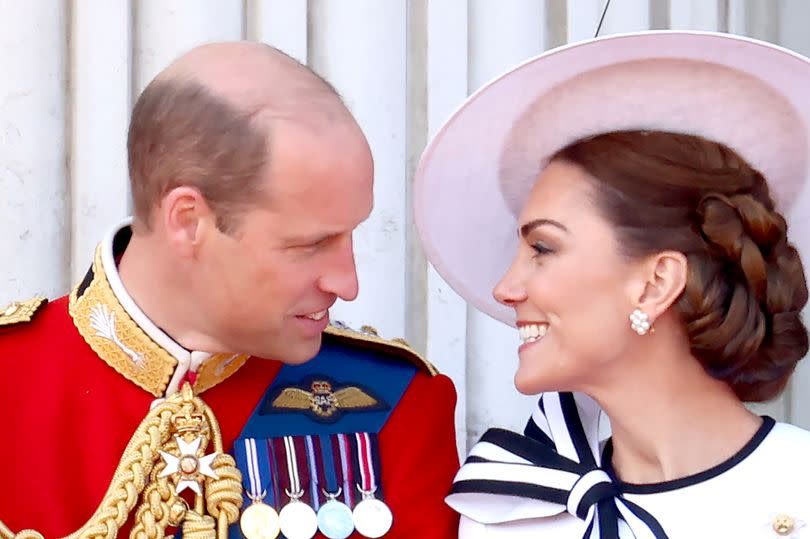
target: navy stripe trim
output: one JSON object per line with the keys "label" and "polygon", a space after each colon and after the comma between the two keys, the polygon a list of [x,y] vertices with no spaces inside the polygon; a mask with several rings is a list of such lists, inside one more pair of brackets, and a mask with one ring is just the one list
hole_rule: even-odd
{"label": "navy stripe trim", "polygon": [[513,496],[528,498],[564,505],[568,497],[568,491],[540,485],[526,483],[507,481],[483,480],[465,480],[454,483],[451,494],[466,493],[482,493]]}
{"label": "navy stripe trim", "polygon": [[776,423],[774,419],[768,416],[762,416],[763,423],[751,439],[735,454],[725,461],[704,471],[678,479],[656,483],[627,483],[618,479],[612,465],[612,440],[608,440],[603,452],[603,468],[621,493],[632,494],[650,494],[666,492],[688,487],[707,481],[721,475],[742,462],[758,448],[772,430]]}
{"label": "navy stripe trim", "polygon": [[560,393],[559,397],[568,433],[576,450],[578,457],[580,463],[590,468],[596,468],[596,462],[591,450],[579,413],[573,394],[569,392],[564,393]]}
{"label": "navy stripe trim", "polygon": [[481,441],[491,443],[509,451],[514,454],[536,465],[577,474],[581,473],[582,465],[571,460],[557,453],[555,449],[532,439],[513,432],[502,429],[490,429],[482,436]]}

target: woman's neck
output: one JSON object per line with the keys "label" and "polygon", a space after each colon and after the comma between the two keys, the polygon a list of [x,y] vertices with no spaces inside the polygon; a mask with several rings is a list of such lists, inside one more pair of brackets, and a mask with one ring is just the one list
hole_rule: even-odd
{"label": "woman's neck", "polygon": [[746,409],[728,385],[709,376],[695,358],[674,343],[667,347],[656,334],[646,345],[636,358],[626,358],[619,370],[621,375],[598,387],[589,388],[587,392],[597,400],[610,418],[613,435],[613,467],[621,481],[632,483],[655,483],[681,478],[701,472],[721,463],[736,454],[755,435],[763,420]]}

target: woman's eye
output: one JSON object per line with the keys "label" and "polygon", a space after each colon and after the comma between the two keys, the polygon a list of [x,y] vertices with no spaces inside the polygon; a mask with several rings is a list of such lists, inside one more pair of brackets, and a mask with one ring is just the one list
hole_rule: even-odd
{"label": "woman's eye", "polygon": [[550,248],[541,243],[536,243],[531,246],[536,253],[534,257],[536,258],[540,256],[549,254],[555,252]]}

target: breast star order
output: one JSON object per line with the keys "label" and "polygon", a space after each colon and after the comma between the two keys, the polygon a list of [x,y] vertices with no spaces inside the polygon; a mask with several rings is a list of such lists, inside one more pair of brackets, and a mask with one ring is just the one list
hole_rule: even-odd
{"label": "breast star order", "polygon": [[175,438],[180,455],[178,456],[162,451],[160,453],[166,465],[165,469],[160,473],[160,477],[178,474],[180,478],[176,486],[176,494],[180,493],[188,487],[198,495],[202,495],[201,483],[203,475],[218,480],[218,475],[212,470],[211,464],[218,454],[217,452],[201,457],[196,457],[201,443],[201,438],[197,438],[189,443],[177,435]]}

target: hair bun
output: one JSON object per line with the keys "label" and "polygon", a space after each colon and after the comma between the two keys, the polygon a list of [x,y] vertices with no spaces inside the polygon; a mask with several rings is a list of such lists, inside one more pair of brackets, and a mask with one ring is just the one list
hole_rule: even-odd
{"label": "hair bun", "polygon": [[807,288],[799,254],[788,241],[785,219],[776,211],[764,176],[727,145],[696,136],[656,131],[622,131],[598,135],[571,144],[554,157],[582,166],[594,180],[596,207],[615,228],[623,255],[640,258],[668,248],[686,254],[689,268],[685,288],[675,307],[685,327],[692,354],[710,375],[727,383],[743,401],[762,401],[776,397],[786,385],[799,360],[808,352],[808,337],[800,315],[807,300]]}

